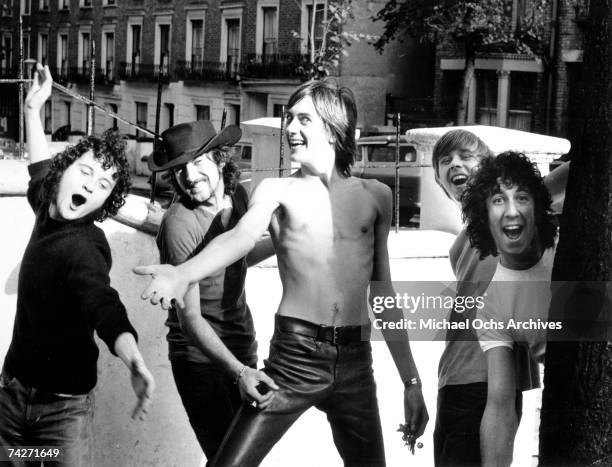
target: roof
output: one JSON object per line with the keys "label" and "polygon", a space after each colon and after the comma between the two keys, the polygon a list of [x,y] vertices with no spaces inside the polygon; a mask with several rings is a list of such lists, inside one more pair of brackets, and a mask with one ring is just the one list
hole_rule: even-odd
{"label": "roof", "polygon": [[567,139],[493,126],[475,125],[473,126],[426,128],[413,129],[406,131],[406,141],[416,145],[433,145],[443,135],[451,130],[462,129],[473,133],[485,142],[494,153],[500,153],[504,151],[512,150],[530,155],[547,155],[556,158],[569,152],[571,145]]}

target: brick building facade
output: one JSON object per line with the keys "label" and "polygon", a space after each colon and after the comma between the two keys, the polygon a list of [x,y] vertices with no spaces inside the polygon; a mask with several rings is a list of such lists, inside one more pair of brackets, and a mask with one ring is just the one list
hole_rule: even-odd
{"label": "brick building facade", "polygon": [[[85,96],[89,95],[90,45],[95,42],[95,101],[127,119],[153,130],[155,125],[158,74],[162,74],[163,84],[160,120],[160,132],[172,124],[198,119],[209,119],[219,126],[223,110],[228,109],[228,124],[265,116],[278,116],[282,105],[303,78],[297,69],[307,61],[309,24],[314,0],[1,0],[11,12],[5,21],[0,15],[0,36],[6,35],[13,42],[4,48],[15,50],[18,43],[17,19],[23,15],[25,57],[49,64],[56,80]],[[367,43],[358,43],[350,47],[338,70],[338,80],[355,91],[359,109],[361,126],[386,123],[389,96],[405,99],[432,95],[433,59],[417,44],[410,42],[406,44],[391,44],[381,56]],[[45,130],[49,133],[69,124],[72,131],[86,131],[86,106],[56,91],[44,111]],[[345,28],[354,32],[375,33],[383,26],[370,19],[384,4],[384,0],[373,0],[368,2],[353,1],[355,17]],[[134,130],[96,111],[95,128],[96,133],[114,125],[127,134],[135,134]],[[7,73],[16,78],[17,54],[13,52]],[[323,14],[317,8],[315,25],[323,20]],[[15,134],[14,128],[3,128],[4,133]],[[319,38],[315,27],[315,40]]]}
{"label": "brick building facade", "polygon": [[[572,119],[570,102],[577,88],[581,68],[582,54],[583,30],[588,8],[588,0],[551,0],[548,4],[548,15],[549,21],[546,36],[537,59],[526,55],[501,53],[477,54],[475,78],[470,89],[468,104],[468,123],[482,123],[560,136],[571,136]],[[465,61],[460,50],[447,47],[438,47],[435,71],[434,102],[436,111],[440,119],[449,122],[454,121]],[[516,21],[520,9],[529,8],[530,0],[513,0],[511,13],[508,11],[508,21]]]}

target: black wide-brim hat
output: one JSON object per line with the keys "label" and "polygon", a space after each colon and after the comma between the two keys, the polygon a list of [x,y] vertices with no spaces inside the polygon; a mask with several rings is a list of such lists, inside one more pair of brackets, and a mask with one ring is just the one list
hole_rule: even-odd
{"label": "black wide-brim hat", "polygon": [[185,164],[200,155],[213,149],[236,144],[240,139],[242,134],[240,127],[233,125],[228,125],[217,134],[211,122],[207,120],[199,120],[194,122],[179,124],[164,131],[161,135],[164,150],[154,152],[148,159],[147,163],[150,170],[154,172],[163,171]]}

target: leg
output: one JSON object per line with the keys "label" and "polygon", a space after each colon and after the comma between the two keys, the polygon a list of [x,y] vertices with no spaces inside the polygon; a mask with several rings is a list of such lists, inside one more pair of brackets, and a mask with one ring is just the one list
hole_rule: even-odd
{"label": "leg", "polygon": [[313,339],[288,332],[280,331],[278,326],[270,344],[270,356],[265,362],[265,370],[281,389],[275,392],[274,400],[265,410],[259,410],[245,404],[234,421],[212,464],[219,467],[235,466],[246,467],[259,465],[274,445],[305,410],[323,400],[331,391],[334,358],[332,354]]}
{"label": "leg", "polygon": [[24,436],[27,398],[27,391],[15,378],[2,374],[0,377],[0,450],[0,463],[15,466],[21,466],[25,463],[18,461],[9,461],[7,457],[9,453],[4,447],[20,447],[26,445]]}
{"label": "leg", "polygon": [[203,364],[191,362],[184,360],[171,360],[172,369],[175,382],[184,407],[188,416],[190,424],[207,459],[212,459],[217,451],[232,421],[240,406],[240,395],[237,387],[226,374],[209,364]]}
{"label": "leg", "polygon": [[481,466],[480,445],[480,424],[486,403],[487,393],[487,383],[474,383],[462,385],[448,385],[438,391],[438,406],[434,436],[434,459],[436,467],[453,466]]}
{"label": "leg", "polygon": [[70,467],[86,467],[93,466],[93,420],[94,406],[93,393],[88,394],[71,396],[48,393],[39,393],[32,399],[31,419],[29,433],[30,442],[35,446],[47,446],[61,448],[63,457],[58,462],[45,462],[45,464]]}
{"label": "leg", "polygon": [[369,341],[343,346],[338,346],[338,361],[336,371],[336,380],[332,394],[316,407],[326,412],[328,420],[331,426],[335,444],[346,466],[385,466],[384,446],[372,367],[371,347]]}

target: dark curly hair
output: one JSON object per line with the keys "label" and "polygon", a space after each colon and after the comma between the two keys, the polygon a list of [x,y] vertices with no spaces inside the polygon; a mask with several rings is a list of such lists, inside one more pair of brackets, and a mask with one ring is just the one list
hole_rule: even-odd
{"label": "dark curly hair", "polygon": [[[219,147],[208,151],[217,166],[224,164],[222,170],[222,174],[224,185],[224,194],[230,196],[235,192],[241,173],[238,166],[231,156],[231,149],[228,147]],[[171,176],[172,183],[177,193],[178,193],[184,198],[189,198],[187,194],[183,190],[177,180],[175,170],[170,169],[169,171]]]}
{"label": "dark curly hair", "polygon": [[487,200],[499,190],[500,179],[506,185],[517,185],[526,190],[533,196],[535,209],[535,220],[540,242],[545,249],[553,246],[556,233],[556,228],[551,208],[551,197],[536,166],[522,153],[507,151],[495,157],[487,157],[482,159],[479,169],[470,179],[461,199],[464,220],[467,224],[467,231],[471,245],[479,250],[481,260],[489,255],[498,256],[498,251],[490,230],[487,204]]}
{"label": "dark curly hair", "polygon": [[351,167],[354,162],[356,151],[356,142],[355,138],[357,117],[357,109],[354,96],[351,90],[346,87],[341,87],[333,79],[324,79],[322,80],[311,80],[299,86],[289,98],[287,107],[290,108],[306,96],[310,96],[317,113],[322,120],[330,136],[334,138],[335,160],[335,165],[339,173],[345,177],[351,177]]}
{"label": "dark curly hair", "polygon": [[62,152],[56,155],[51,161],[50,169],[43,182],[42,196],[44,200],[55,201],[59,184],[62,177],[67,168],[88,151],[91,150],[96,160],[100,162],[105,170],[111,167],[117,168],[113,178],[117,183],[101,208],[92,214],[94,220],[102,221],[110,216],[114,216],[125,202],[125,198],[131,185],[128,162],[125,151],[126,145],[124,138],[115,130],[110,129],[104,132],[100,137],[94,136],[87,136],[81,139],[77,144],[68,147]]}

